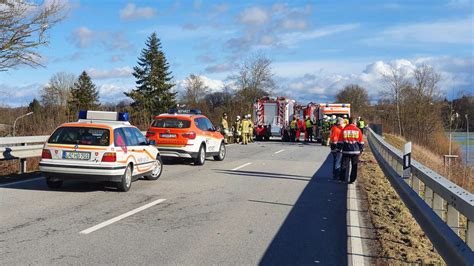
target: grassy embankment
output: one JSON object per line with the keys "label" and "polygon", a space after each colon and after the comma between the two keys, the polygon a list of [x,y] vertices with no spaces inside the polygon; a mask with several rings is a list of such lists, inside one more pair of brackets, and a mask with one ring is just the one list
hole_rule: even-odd
{"label": "grassy embankment", "polygon": [[381,265],[425,264],[437,265],[444,264],[443,260],[434,250],[433,246],[402,201],[387,179],[377,163],[369,148],[368,147],[361,157],[359,182],[361,183],[362,190],[367,198],[369,209],[369,215],[372,223],[375,228],[375,233],[380,244],[380,251],[379,258],[376,258],[376,264]]}

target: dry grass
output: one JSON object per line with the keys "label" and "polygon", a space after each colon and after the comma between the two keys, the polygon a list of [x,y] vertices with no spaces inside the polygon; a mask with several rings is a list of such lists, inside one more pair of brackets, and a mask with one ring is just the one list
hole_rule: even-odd
{"label": "dry grass", "polygon": [[[7,161],[0,161],[0,178],[9,176],[17,174],[19,171],[19,160],[9,160]],[[27,159],[27,171],[30,172],[37,171],[39,168],[39,163],[40,159],[39,157],[37,158],[31,158]]]}
{"label": "dry grass", "polygon": [[[412,145],[412,155],[415,160],[419,162],[440,174],[446,177],[456,184],[462,187],[473,194],[474,191],[474,185],[473,178],[474,168],[461,164],[462,159],[458,159],[458,163],[452,165],[451,171],[448,175],[448,172],[444,165],[444,162],[442,154],[447,150],[441,147],[446,145],[446,138],[444,135],[443,138],[439,137],[433,138],[433,143],[439,143],[440,147],[434,150],[430,148],[415,144]],[[383,134],[386,141],[398,149],[402,150],[404,145],[407,141],[403,138],[399,136],[391,134]],[[453,146],[454,154],[459,154],[459,146],[453,142]],[[436,146],[435,144],[430,146]]]}
{"label": "dry grass", "polygon": [[441,257],[435,252],[432,244],[411,214],[389,182],[380,168],[368,147],[361,157],[360,166],[360,179],[362,190],[366,193],[369,207],[369,213],[371,221],[376,230],[376,234],[381,247],[381,253],[376,260],[376,265],[391,265],[424,264],[439,265],[444,263]]}

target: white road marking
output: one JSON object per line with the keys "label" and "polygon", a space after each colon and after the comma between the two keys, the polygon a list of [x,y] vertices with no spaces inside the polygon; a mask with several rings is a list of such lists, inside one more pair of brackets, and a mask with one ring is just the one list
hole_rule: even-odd
{"label": "white road marking", "polygon": [[280,150],[274,153],[275,154],[281,153],[282,152],[286,150],[283,149],[281,150]]}
{"label": "white road marking", "polygon": [[349,235],[348,240],[349,265],[355,266],[356,265],[366,265],[366,261],[364,260],[363,253],[361,234],[359,219],[359,209],[360,211],[356,190],[356,183],[352,183],[354,184],[348,186],[347,199],[347,207],[348,211],[347,215],[348,235]]}
{"label": "white road marking", "polygon": [[250,163],[246,163],[231,170],[234,171],[235,171],[247,166],[253,163],[248,162]]}
{"label": "white road marking", "polygon": [[167,200],[165,199],[159,199],[154,201],[135,209],[125,213],[116,217],[103,222],[99,224],[79,232],[81,234],[88,234],[105,227],[116,222],[146,209],[163,202]]}
{"label": "white road marking", "polygon": [[9,183],[1,184],[0,187],[8,187],[14,185],[30,182],[38,180],[43,179],[43,177],[36,177],[38,178],[34,178],[20,181]]}

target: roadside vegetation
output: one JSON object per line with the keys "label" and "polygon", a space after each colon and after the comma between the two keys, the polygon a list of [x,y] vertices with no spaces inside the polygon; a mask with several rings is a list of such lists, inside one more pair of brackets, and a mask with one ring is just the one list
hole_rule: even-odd
{"label": "roadside vegetation", "polygon": [[380,246],[379,250],[380,254],[374,260],[377,265],[402,265],[406,264],[431,265],[440,265],[444,264],[443,260],[435,251],[431,243],[389,182],[386,178],[383,172],[377,163],[368,146],[362,155],[360,163],[360,177],[359,181],[361,189],[367,199],[369,210],[368,214],[375,230],[375,234]]}

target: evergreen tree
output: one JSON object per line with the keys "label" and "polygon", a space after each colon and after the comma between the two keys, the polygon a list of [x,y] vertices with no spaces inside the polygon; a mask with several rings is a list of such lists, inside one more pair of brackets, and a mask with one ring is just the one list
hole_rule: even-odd
{"label": "evergreen tree", "polygon": [[156,34],[154,33],[146,40],[146,46],[142,51],[138,60],[138,64],[134,69],[133,75],[136,79],[136,89],[124,94],[133,100],[132,109],[136,112],[135,117],[140,116],[140,123],[148,123],[152,116],[165,112],[170,108],[176,106],[176,93],[171,90],[176,85],[171,82],[173,78],[172,73],[169,69],[169,64],[162,49],[161,43]]}
{"label": "evergreen tree", "polygon": [[100,105],[98,92],[95,84],[91,80],[88,74],[84,71],[83,71],[76,82],[75,82],[74,86],[71,90],[71,99],[70,103],[71,109],[72,114],[76,114],[80,110],[88,110],[97,108]]}

